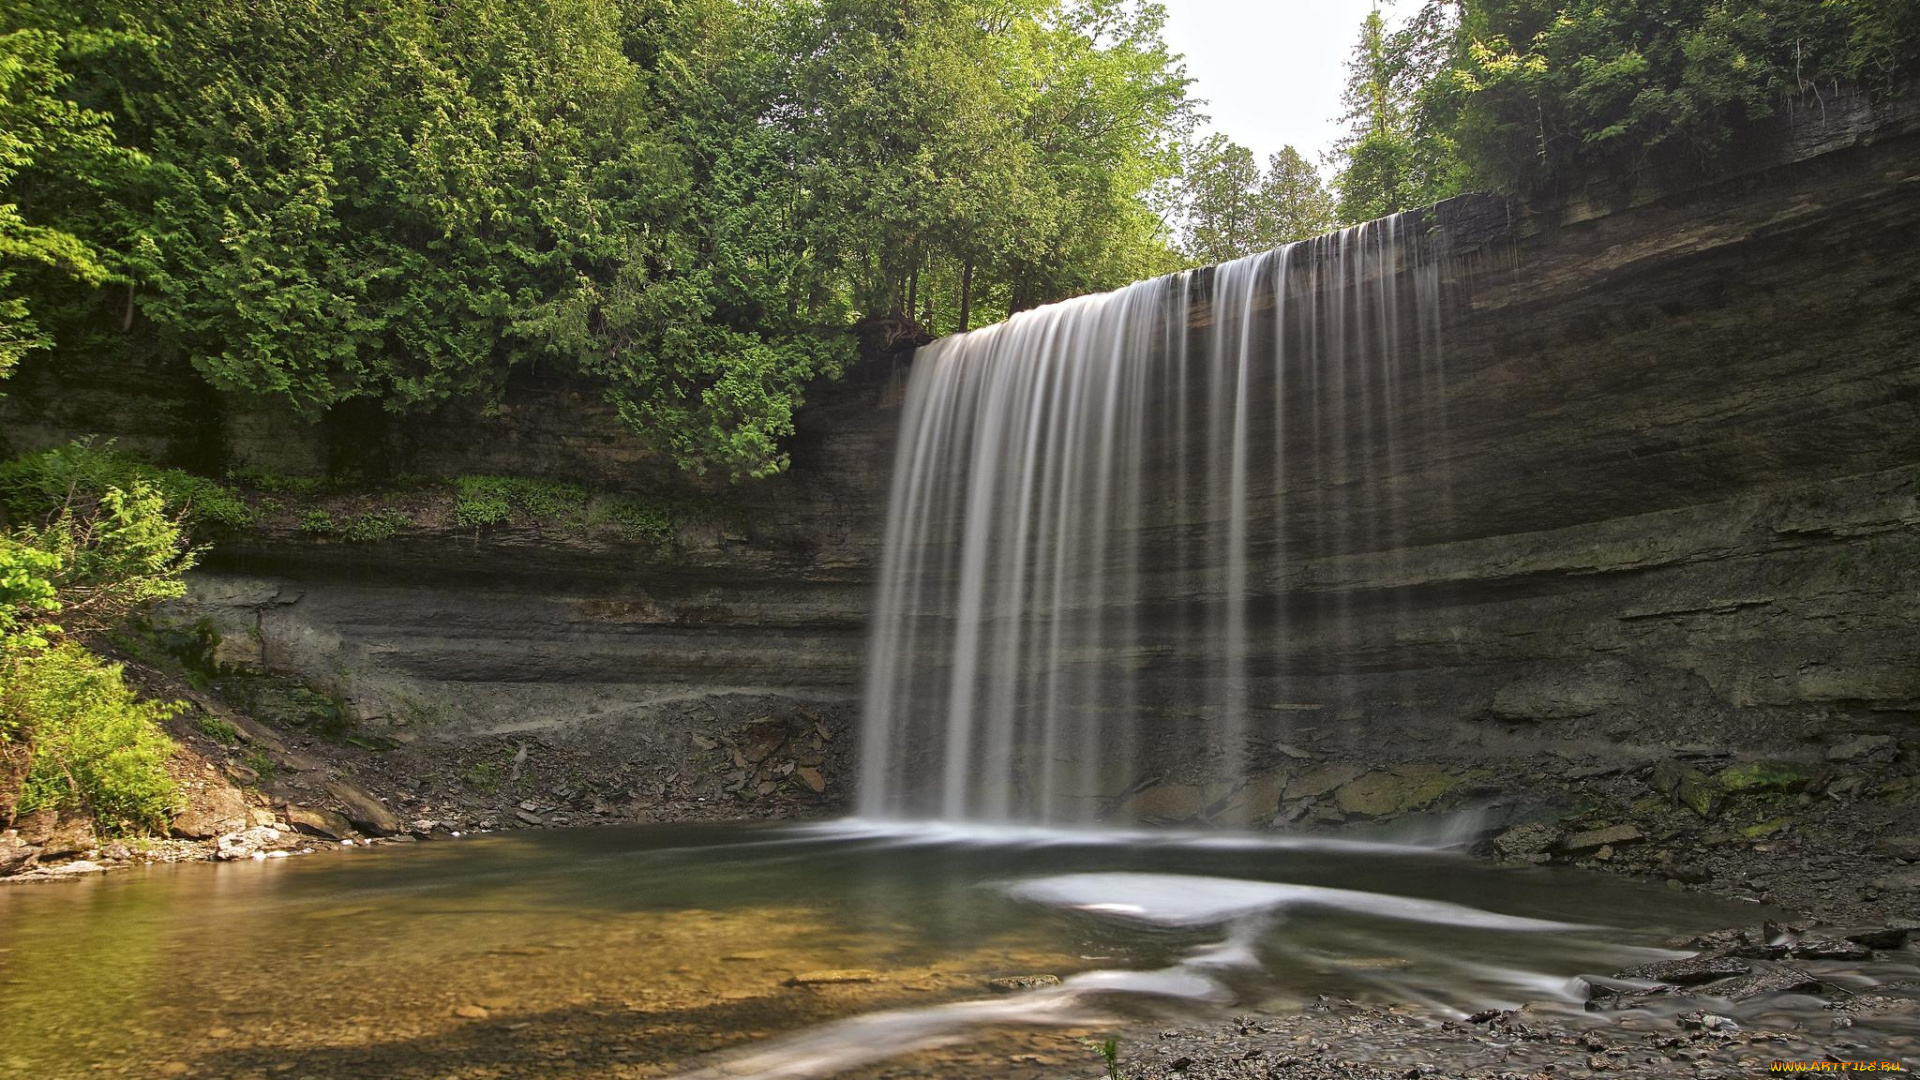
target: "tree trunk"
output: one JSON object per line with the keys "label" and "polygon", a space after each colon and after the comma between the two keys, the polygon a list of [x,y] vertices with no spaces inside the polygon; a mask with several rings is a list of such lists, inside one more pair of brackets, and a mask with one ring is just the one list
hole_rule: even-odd
{"label": "tree trunk", "polygon": [[909,319],[913,318],[916,312],[921,259],[916,251],[909,280],[906,314]]}
{"label": "tree trunk", "polygon": [[959,323],[959,331],[964,332],[970,329],[971,307],[971,295],[974,267],[973,261],[969,259],[964,263],[961,289]]}

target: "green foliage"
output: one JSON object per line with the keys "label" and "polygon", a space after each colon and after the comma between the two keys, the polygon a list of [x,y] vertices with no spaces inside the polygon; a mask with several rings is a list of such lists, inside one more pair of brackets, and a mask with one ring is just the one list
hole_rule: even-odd
{"label": "green foliage", "polygon": [[1184,179],[1185,211],[1182,251],[1196,266],[1224,262],[1327,232],[1334,227],[1334,203],[1313,167],[1291,146],[1271,156],[1264,176],[1250,151],[1217,134],[1194,151]]}
{"label": "green foliage", "polygon": [[1456,57],[1460,35],[1451,3],[1429,3],[1405,26],[1390,32],[1377,8],[1368,15],[1349,63],[1349,81],[1343,98],[1349,131],[1336,148],[1339,219],[1350,224],[1390,215],[1435,202],[1460,192],[1465,179],[1451,132],[1437,119],[1428,99],[1430,90]]}
{"label": "green foliage", "polygon": [[197,529],[241,529],[255,524],[256,513],[238,493],[217,482],[175,469],[160,469],[130,455],[85,440],[0,463],[0,504],[15,519],[37,520],[98,499],[109,489],[126,491],[143,484],[161,497],[167,510]]}
{"label": "green foliage", "polygon": [[352,543],[376,543],[391,539],[414,524],[412,516],[397,508],[385,507],[337,517],[325,510],[316,509],[304,512],[299,523],[299,530],[306,535],[330,537]]}
{"label": "green foliage", "polygon": [[243,766],[255,775],[255,779],[252,786],[263,789],[271,786],[279,775],[281,765],[263,748],[256,746],[249,749],[242,759]]}
{"label": "green foliage", "polygon": [[164,766],[174,747],[160,726],[184,706],[141,702],[124,683],[122,669],[89,653],[73,635],[109,630],[149,605],[184,593],[181,577],[198,555],[187,546],[179,518],[155,483],[136,474],[127,480],[116,462],[103,463],[82,452],[57,453],[9,462],[0,472],[8,512],[29,519],[0,534],[0,756],[16,762],[26,746],[26,774],[20,791],[0,790],[8,809],[23,813],[50,808],[84,809],[108,832],[159,826],[171,811],[175,792]]}
{"label": "green foliage", "polygon": [[298,498],[310,498],[319,494],[326,488],[326,481],[316,477],[292,476],[275,473],[269,470],[251,467],[241,467],[228,470],[227,479],[239,486],[274,495],[283,495]]}
{"label": "green foliage", "polygon": [[1086,1045],[1101,1056],[1109,1080],[1119,1080],[1119,1041],[1117,1037],[1110,1036],[1098,1042],[1086,1039]]}
{"label": "green foliage", "polygon": [[455,493],[454,512],[456,521],[462,526],[477,528],[503,523],[508,519],[511,509],[510,481],[505,478],[485,476],[457,477],[453,482]]}
{"label": "green foliage", "polygon": [[196,726],[201,733],[226,746],[238,745],[239,740],[239,729],[230,722],[211,714],[203,714],[196,720]]}
{"label": "green foliage", "polygon": [[0,113],[0,380],[30,351],[50,347],[53,339],[35,318],[28,293],[61,281],[96,287],[116,278],[111,257],[57,218],[59,201],[36,198],[35,175],[53,174],[95,196],[142,160],[116,144],[108,115],[73,102],[65,92],[73,76],[67,65],[99,44],[104,35],[28,26],[23,0],[0,0]]}
{"label": "green foliage", "polygon": [[[126,492],[109,487],[91,504],[65,505],[44,526],[22,525],[0,540],[0,566],[5,566],[8,614],[0,615],[0,624],[30,638],[36,647],[44,646],[53,634],[102,630],[156,602],[183,595],[182,575],[193,566],[198,553],[187,547],[177,521],[167,516],[164,498],[151,485],[136,479]],[[26,621],[36,614],[59,621],[32,628]]]}
{"label": "green foliage", "polygon": [[1504,191],[1548,189],[1563,177],[1595,174],[1630,175],[1661,155],[1708,170],[1740,135],[1804,96],[1816,100],[1843,80],[1883,93],[1920,67],[1920,0],[1571,0],[1482,0],[1471,5],[1449,62],[1422,94],[1432,124],[1450,133],[1476,183]]}
{"label": "green foliage", "polygon": [[0,651],[0,715],[8,724],[0,739],[26,737],[32,748],[28,773],[16,809],[23,814],[51,808],[85,810],[107,832],[121,832],[162,826],[173,810],[177,793],[164,765],[175,748],[160,726],[185,706],[140,701],[124,683],[119,666],[105,663],[77,644],[65,641],[48,649]]}

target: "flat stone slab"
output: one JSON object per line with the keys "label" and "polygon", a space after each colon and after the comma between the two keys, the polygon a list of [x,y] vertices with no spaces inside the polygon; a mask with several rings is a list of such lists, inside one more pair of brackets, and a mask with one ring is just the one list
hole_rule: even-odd
{"label": "flat stone slab", "polygon": [[1750,974],[1753,965],[1745,960],[1728,956],[1697,956],[1684,959],[1647,964],[1617,972],[1615,978],[1658,982],[1686,986],[1697,985]]}
{"label": "flat stone slab", "polygon": [[1640,830],[1633,825],[1620,825],[1575,834],[1566,838],[1561,845],[1568,852],[1592,851],[1604,847],[1637,842],[1645,838]]}

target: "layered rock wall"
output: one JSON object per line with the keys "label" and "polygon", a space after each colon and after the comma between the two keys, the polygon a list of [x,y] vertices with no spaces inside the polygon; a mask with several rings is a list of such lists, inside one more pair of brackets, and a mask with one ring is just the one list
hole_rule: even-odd
{"label": "layered rock wall", "polygon": [[[1400,495],[1393,529],[1339,528],[1391,542],[1336,551],[1322,542],[1339,492],[1303,482],[1288,487],[1289,546],[1258,553],[1260,631],[1278,637],[1287,677],[1269,684],[1260,725],[1276,739],[1438,759],[1566,744],[1599,753],[1692,742],[1797,754],[1868,731],[1911,737],[1920,690],[1920,260],[1920,137],[1904,121],[1855,131],[1813,157],[1618,208],[1479,213],[1461,224],[1445,269],[1444,391],[1405,403],[1411,422],[1436,433],[1417,458],[1361,460]],[[790,474],[741,486],[693,483],[738,505],[737,525],[679,535],[672,551],[513,523],[476,531],[429,520],[385,542],[355,545],[271,527],[230,540],[197,577],[191,614],[214,620],[230,663],[293,672],[329,685],[366,721],[407,739],[631,726],[735,694],[847,703],[856,698],[896,421],[885,370],[820,392],[802,413]],[[367,416],[305,426],[260,406],[203,392],[181,370],[25,369],[0,405],[6,440],[17,452],[96,432],[172,460],[304,470],[552,475],[641,492],[687,487],[578,387],[526,385],[490,416],[455,409],[404,424]],[[1176,711],[1186,673],[1167,672],[1164,705]]]}

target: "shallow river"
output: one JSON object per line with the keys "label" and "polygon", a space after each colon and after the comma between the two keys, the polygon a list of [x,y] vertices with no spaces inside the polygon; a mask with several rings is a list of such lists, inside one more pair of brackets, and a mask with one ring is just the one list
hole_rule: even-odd
{"label": "shallow river", "polygon": [[[1675,936],[1758,921],[1759,909],[1581,872],[1501,869],[1414,847],[1193,836],[891,830],[848,823],[821,827],[665,826],[523,833],[237,864],[154,867],[73,883],[0,888],[0,1075],[30,1077],[402,1078],[876,1076],[931,1048],[982,1047],[967,1073],[1018,1072],[1054,1046],[1133,1024],[1299,1007],[1324,994],[1416,1005],[1437,1017],[1527,1001],[1579,1002],[1574,978],[1674,955],[1662,947]],[[996,994],[991,979],[1056,975],[1064,985]],[[1021,1053],[1021,1032],[1043,1040],[1036,1054]]]}

